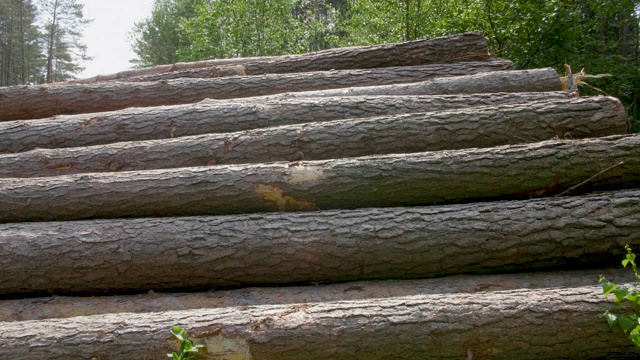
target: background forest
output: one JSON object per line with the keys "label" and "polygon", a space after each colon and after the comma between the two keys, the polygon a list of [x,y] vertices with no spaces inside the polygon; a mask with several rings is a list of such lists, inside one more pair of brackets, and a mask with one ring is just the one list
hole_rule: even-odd
{"label": "background forest", "polygon": [[[152,14],[145,20],[136,24],[131,33],[132,46],[138,58],[131,61],[138,67],[215,58],[240,57],[300,53],[342,46],[363,45],[402,41],[477,30],[482,30],[496,56],[511,59],[519,69],[553,66],[563,75],[565,62],[571,65],[575,72],[583,68],[589,74],[610,73],[612,77],[592,79],[581,90],[583,94],[605,93],[622,99],[632,120],[633,132],[640,131],[640,99],[639,50],[640,40],[638,11],[640,7],[640,0],[597,1],[593,0],[376,0],[155,0]],[[86,58],[76,32],[84,22],[74,0],[41,0],[35,7],[30,0],[0,0],[0,85],[7,85],[67,80],[77,73],[80,60]]]}

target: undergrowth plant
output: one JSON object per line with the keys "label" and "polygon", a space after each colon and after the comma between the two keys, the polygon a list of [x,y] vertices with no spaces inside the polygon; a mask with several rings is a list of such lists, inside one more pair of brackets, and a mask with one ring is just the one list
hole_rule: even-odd
{"label": "undergrowth plant", "polygon": [[[640,295],[638,291],[639,285],[637,282],[633,284],[626,284],[623,286],[607,280],[604,276],[600,275],[599,281],[602,285],[604,297],[607,297],[612,294],[615,296],[615,304],[619,305],[623,301],[628,301],[640,307]],[[616,326],[621,328],[625,334],[628,334],[629,338],[636,347],[640,347],[640,320],[635,312],[625,315],[621,315],[613,313],[607,310],[604,314],[605,318],[611,329]],[[636,256],[628,245],[626,245],[627,254],[622,262],[624,269],[630,264],[637,281],[640,280],[640,276],[637,271],[635,260]]]}
{"label": "undergrowth plant", "polygon": [[178,352],[174,352],[166,355],[174,360],[195,360],[198,353],[200,349],[205,347],[205,345],[199,344],[194,345],[192,341],[188,337],[188,333],[183,329],[178,326],[176,326],[171,329],[171,333],[180,341],[180,346]]}

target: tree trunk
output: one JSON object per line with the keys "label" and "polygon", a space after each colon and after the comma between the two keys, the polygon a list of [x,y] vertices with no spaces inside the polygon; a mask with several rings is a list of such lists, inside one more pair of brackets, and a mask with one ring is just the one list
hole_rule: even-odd
{"label": "tree trunk", "polygon": [[269,98],[318,97],[362,96],[367,95],[420,95],[453,94],[489,93],[508,92],[522,92],[559,91],[563,90],[561,81],[556,71],[550,67],[543,69],[538,69],[515,71],[504,71],[481,73],[473,75],[445,78],[436,78],[431,80],[406,84],[350,87],[313,91],[307,91],[283,94]]}
{"label": "tree trunk", "polygon": [[611,253],[620,254],[625,244],[640,246],[640,190],[629,190],[580,196],[504,202],[493,202],[427,207],[348,210],[305,213],[279,213],[209,217],[123,219],[77,222],[4,224],[0,226],[0,294],[86,293],[140,291],[168,289],[206,289],[223,286],[277,285],[393,278],[433,277],[454,274],[520,271],[554,267],[574,267],[589,261],[593,263],[612,263]]}
{"label": "tree trunk", "polygon": [[474,32],[422,40],[389,44],[331,49],[299,55],[288,55],[284,56],[213,60],[190,63],[182,63],[129,71],[77,81],[85,83],[101,81],[130,79],[130,77],[159,75],[165,78],[191,77],[190,70],[206,68],[201,72],[211,77],[237,75],[254,75],[334,70],[341,69],[357,69],[417,65],[465,61],[482,61],[491,59],[483,34],[479,32]]}
{"label": "tree trunk", "polygon": [[[605,310],[614,308],[613,302],[603,297],[601,288],[596,285],[582,286],[555,286],[543,288],[485,292],[465,292],[453,294],[425,292],[418,295],[370,299],[278,305],[243,306],[218,309],[202,309],[140,314],[129,313],[88,316],[51,320],[0,323],[0,355],[7,359],[159,359],[179,347],[169,330],[177,325],[187,330],[194,342],[208,345],[205,351],[211,358],[240,359],[425,359],[574,359],[606,358],[611,359],[636,359],[640,353],[618,329],[611,331],[602,316]],[[566,272],[556,276],[550,283],[567,283]]]}
{"label": "tree trunk", "polygon": [[433,294],[449,294],[489,292],[523,289],[539,289],[553,287],[570,287],[594,285],[601,274],[618,284],[634,281],[634,275],[628,270],[619,269],[618,262],[624,255],[620,254],[621,247],[616,249],[610,259],[616,262],[615,268],[595,269],[574,271],[522,273],[491,275],[453,275],[437,278],[422,279],[384,280],[346,282],[307,286],[265,287],[250,287],[227,290],[208,288],[209,291],[185,293],[149,291],[144,294],[79,297],[80,296],[53,296],[0,300],[0,321],[6,322],[51,319],[104,314],[161,312],[205,308],[221,308],[275,304],[297,304],[304,303],[370,299]]}
{"label": "tree trunk", "polygon": [[10,178],[0,180],[0,222],[64,220],[96,218],[248,213],[270,211],[303,211],[347,208],[378,207],[476,201],[486,199],[527,198],[555,194],[588,180],[580,190],[611,189],[640,186],[640,136],[610,136],[612,137],[578,140],[553,140],[524,145],[514,145],[482,149],[471,149],[288,163],[226,165],[116,173],[94,173],[30,179]]}
{"label": "tree trunk", "polygon": [[[215,79],[177,80],[169,82],[147,83],[121,83],[115,82],[84,85],[66,85],[15,87],[0,88],[0,106],[5,109],[0,115],[0,121],[48,117],[60,114],[69,114],[116,110],[136,106],[143,107],[192,103],[208,98],[224,99],[274,94],[289,91],[298,91],[344,87],[386,82],[380,78],[386,78],[387,83],[410,82],[419,80],[417,76],[401,76],[392,70],[384,69],[374,70],[351,70],[297,74],[283,74]],[[435,79],[424,82],[417,88],[411,88],[411,93],[403,93],[403,85],[382,89],[385,95],[419,95],[469,93],[547,91],[561,90],[560,79],[553,69],[491,72],[489,76],[470,75],[450,78],[450,82]],[[398,69],[405,74],[409,70],[405,69]],[[433,72],[429,77],[440,76]],[[394,94],[394,89],[401,92]]]}
{"label": "tree trunk", "polygon": [[567,99],[573,95],[569,92],[545,92],[541,93],[518,93],[404,96],[297,98],[288,99],[250,98],[239,101],[204,101],[194,104],[145,108],[135,108],[106,113],[62,116],[36,121],[22,121],[0,122],[0,153],[21,152],[41,148],[54,148],[75,147],[138,140],[163,139],[209,133],[222,133],[276,126],[352,118],[360,118],[376,116],[456,109],[477,106],[521,103],[535,101]]}
{"label": "tree trunk", "polygon": [[557,137],[582,138],[628,133],[628,119],[624,106],[614,97],[568,99],[492,107],[483,107],[441,112],[421,113],[293,125],[222,134],[210,134],[165,140],[125,142],[89,147],[54,149],[38,149],[13,155],[0,156],[0,177],[30,177],[64,175],[92,172],[144,170],[225,164],[256,163],[278,161],[318,160],[375,155],[493,146],[545,140]]}

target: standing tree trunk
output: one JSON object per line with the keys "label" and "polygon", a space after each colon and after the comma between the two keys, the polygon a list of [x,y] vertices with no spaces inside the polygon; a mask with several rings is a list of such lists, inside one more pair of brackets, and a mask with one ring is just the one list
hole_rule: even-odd
{"label": "standing tree trunk", "polygon": [[306,210],[397,206],[476,201],[486,199],[507,199],[536,197],[558,193],[584,181],[588,182],[581,190],[611,189],[640,186],[640,136],[610,136],[612,137],[578,140],[553,140],[524,145],[514,145],[483,149],[472,149],[288,163],[229,165],[116,173],[97,173],[27,179],[9,178],[0,180],[0,222],[63,220],[96,218],[248,213],[270,211],[301,211]]}
{"label": "standing tree trunk", "polygon": [[[346,87],[379,83],[386,79],[387,83],[408,82],[418,81],[417,77],[405,77],[406,73],[416,69],[377,69],[373,70],[350,70],[296,74],[283,74],[213,79],[181,80],[155,83],[124,83],[112,82],[84,85],[64,85],[0,88],[0,105],[4,110],[0,115],[0,121],[49,117],[55,115],[116,110],[136,106],[143,107],[168,105],[197,102],[206,98],[227,99],[276,94],[285,92]],[[483,75],[470,75],[431,79],[412,86],[402,85],[356,88],[346,91],[346,95],[425,95],[471,93],[559,91],[561,87],[560,79],[554,69],[489,72]],[[441,75],[441,71],[425,75],[431,78]],[[405,74],[399,76],[398,71]]]}
{"label": "standing tree trunk", "polygon": [[315,359],[338,358],[361,359],[465,359],[545,359],[596,358],[636,359],[640,353],[618,329],[612,333],[602,315],[614,303],[605,299],[599,286],[591,285],[487,292],[431,293],[410,296],[330,302],[189,310],[143,314],[123,313],[38,321],[0,323],[0,356],[9,359],[159,359],[178,349],[178,343],[173,341],[170,329],[177,325],[187,330],[195,342],[207,345],[205,352],[218,358],[248,359]]}
{"label": "standing tree trunk", "polygon": [[143,108],[134,108],[112,112],[94,114],[62,116],[36,121],[22,121],[0,122],[0,153],[22,152],[40,148],[59,148],[106,144],[116,142],[162,139],[210,133],[224,133],[276,126],[343,119],[457,109],[478,106],[521,103],[546,100],[550,101],[571,98],[572,92],[544,92],[540,93],[518,93],[406,96],[332,97],[312,98],[261,98],[232,101],[206,100],[196,104]]}
{"label": "standing tree trunk", "polygon": [[0,224],[0,294],[91,293],[139,291],[170,289],[206,289],[211,287],[301,284],[369,279],[434,277],[453,274],[503,272],[577,266],[586,262],[610,264],[613,254],[620,254],[624,244],[640,246],[640,190],[630,190],[582,196],[426,207],[348,210],[305,213],[280,213],[202,217],[123,219],[75,222]]}
{"label": "standing tree trunk", "polygon": [[211,134],[164,140],[125,142],[89,147],[54,149],[38,149],[13,155],[0,155],[0,177],[25,177],[50,176],[94,172],[144,170],[225,164],[254,163],[280,161],[318,160],[348,157],[494,146],[544,140],[559,137],[579,138],[626,134],[630,125],[623,105],[615,97],[583,98],[570,99],[439,112],[421,113],[359,119],[352,119],[284,126],[222,134]]}
{"label": "standing tree trunk", "polygon": [[53,64],[55,48],[55,43],[57,28],[57,24],[58,0],[54,0],[52,7],[52,21],[50,25],[50,32],[48,41],[47,58],[47,62],[46,83],[53,83]]}

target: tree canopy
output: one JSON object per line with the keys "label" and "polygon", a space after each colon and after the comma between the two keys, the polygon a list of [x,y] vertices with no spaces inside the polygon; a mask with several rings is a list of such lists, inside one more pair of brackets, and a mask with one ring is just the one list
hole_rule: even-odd
{"label": "tree canopy", "polygon": [[74,0],[39,0],[36,4],[31,0],[0,0],[0,86],[40,83],[69,80],[82,70],[81,61],[89,59],[86,55],[86,47],[81,40],[83,26],[89,22],[83,16],[83,6]]}

